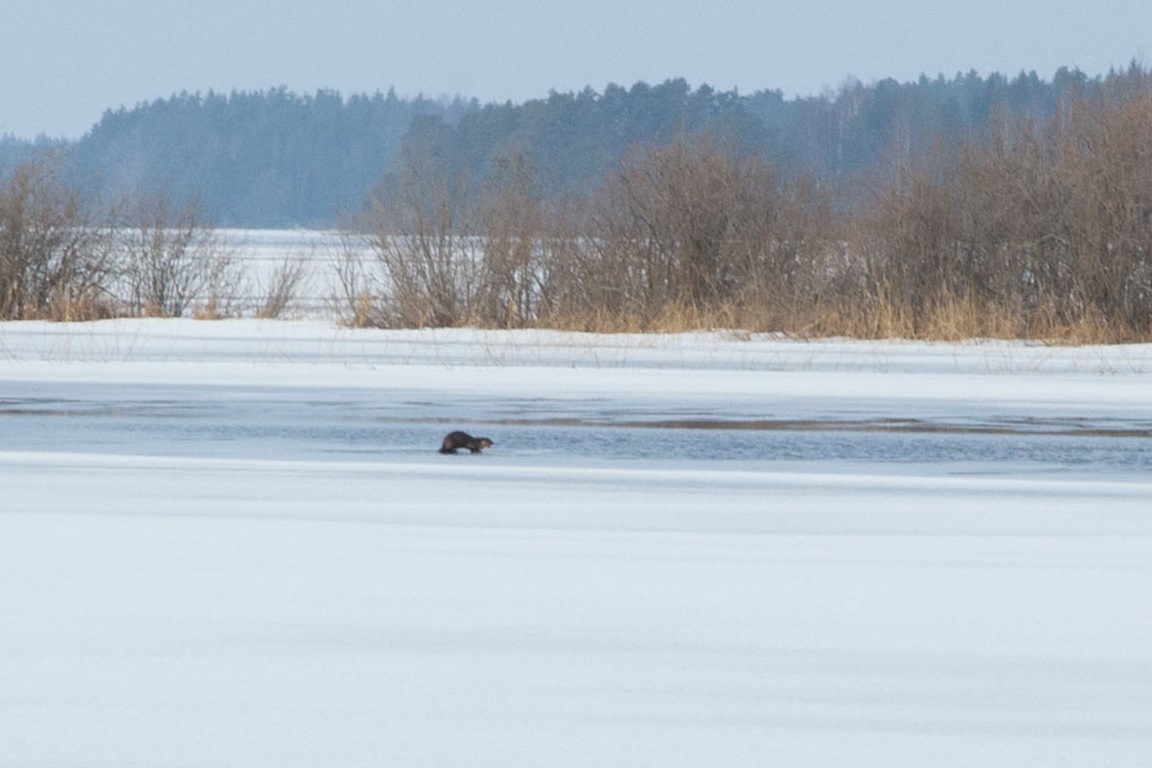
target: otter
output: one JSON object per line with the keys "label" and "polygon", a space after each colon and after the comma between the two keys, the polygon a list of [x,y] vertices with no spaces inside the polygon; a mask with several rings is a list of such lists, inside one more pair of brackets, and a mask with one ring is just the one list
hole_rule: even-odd
{"label": "otter", "polygon": [[473,437],[463,431],[453,431],[443,439],[439,452],[445,454],[455,453],[459,448],[466,448],[472,453],[479,453],[483,449],[494,445],[493,441],[486,437]]}

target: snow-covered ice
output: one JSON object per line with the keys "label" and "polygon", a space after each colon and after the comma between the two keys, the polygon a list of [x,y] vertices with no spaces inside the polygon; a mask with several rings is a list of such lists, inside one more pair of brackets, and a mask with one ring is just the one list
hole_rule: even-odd
{"label": "snow-covered ice", "polygon": [[[1152,742],[1152,346],[1063,348],[991,341],[954,344],[790,340],[722,333],[635,337],[528,332],[346,330],[321,322],[125,320],[86,324],[0,323],[0,766],[834,766],[1149,766]],[[439,436],[456,427],[491,435],[497,446],[480,456],[438,456]]]}

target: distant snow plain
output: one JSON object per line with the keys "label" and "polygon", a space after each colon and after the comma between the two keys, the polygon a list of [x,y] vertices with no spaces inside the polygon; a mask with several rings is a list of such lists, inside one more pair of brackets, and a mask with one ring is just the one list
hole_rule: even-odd
{"label": "distant snow plain", "polygon": [[[721,332],[646,336],[458,330],[358,331],[321,321],[122,320],[84,324],[0,323],[0,766],[391,766],[1114,766],[1149,766],[1152,737],[1152,346],[1061,347],[985,341],[950,344],[789,339]],[[456,427],[491,436],[497,444],[483,455],[437,455],[439,436]]]}

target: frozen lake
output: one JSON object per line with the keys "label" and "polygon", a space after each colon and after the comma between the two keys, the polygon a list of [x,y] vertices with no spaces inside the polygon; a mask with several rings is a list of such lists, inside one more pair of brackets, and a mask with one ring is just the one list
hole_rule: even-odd
{"label": "frozen lake", "polygon": [[[0,616],[0,765],[26,766],[604,765],[1147,766],[1152,747],[1152,348],[1137,346],[1070,350],[1021,345],[812,342],[713,334],[641,337],[459,331],[357,332],[317,322],[146,321],[70,325],[0,324]],[[439,437],[457,427],[494,438],[496,447],[481,455],[438,456]]]}

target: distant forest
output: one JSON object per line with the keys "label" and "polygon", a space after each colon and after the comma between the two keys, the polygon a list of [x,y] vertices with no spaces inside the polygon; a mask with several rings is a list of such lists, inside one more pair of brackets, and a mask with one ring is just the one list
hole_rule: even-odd
{"label": "distant forest", "polygon": [[[0,318],[77,320],[128,315],[231,317],[248,289],[218,227],[337,226],[340,234],[326,255],[340,319],[352,325],[388,327],[545,327],[607,332],[726,328],[808,335],[917,338],[1021,338],[1101,343],[1152,339],[1152,72],[1135,64],[1097,79],[1063,69],[1049,83],[1032,74],[847,84],[818,98],[786,99],[779,92],[727,93],[679,80],[559,94],[517,105],[399,98],[393,93],[346,98],[332,91],[305,96],[286,91],[178,96],[108,113],[75,144],[0,142]],[[250,306],[261,317],[276,317],[291,306],[304,262],[288,258]]]}
{"label": "distant forest", "polygon": [[1006,122],[1047,121],[1067,98],[1093,98],[1147,77],[1135,63],[1130,70],[1091,78],[1076,70],[1060,69],[1049,82],[1030,72],[1015,76],[966,74],[903,83],[889,79],[870,84],[853,81],[820,96],[788,99],[778,90],[746,94],[691,86],[683,79],[560,93],[522,103],[485,104],[463,99],[398,98],[395,93],[345,96],[329,90],[303,96],[283,88],[257,92],[184,94],[107,112],[87,134],[74,143],[30,142],[0,137],[0,176],[31,155],[55,152],[65,175],[75,185],[101,198],[161,193],[177,202],[194,200],[217,225],[251,227],[329,226],[362,210],[373,196],[390,194],[403,182],[405,169],[424,168],[460,189],[478,189],[510,159],[531,169],[538,195],[549,200],[590,193],[629,155],[687,137],[703,137],[732,154],[763,159],[784,176],[814,179],[841,204],[850,206],[858,193],[900,161],[980,141]]}

